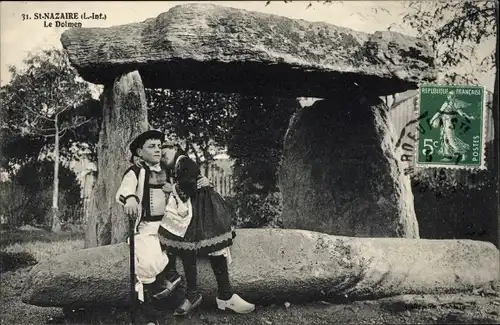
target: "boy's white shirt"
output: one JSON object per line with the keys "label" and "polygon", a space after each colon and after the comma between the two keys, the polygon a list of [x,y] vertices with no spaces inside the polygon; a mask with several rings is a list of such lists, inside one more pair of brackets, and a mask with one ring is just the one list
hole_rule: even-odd
{"label": "boy's white shirt", "polygon": [[[135,233],[135,269],[137,280],[135,289],[138,293],[138,299],[144,302],[144,290],[143,285],[153,283],[157,275],[165,268],[168,263],[168,257],[166,253],[162,251],[158,236],[158,230],[160,225],[160,221],[143,221],[141,224],[142,212],[142,208],[140,214],[136,219],[134,229],[138,229]],[[142,199],[144,191],[145,178],[146,172],[145,168],[141,167],[137,178],[133,170],[129,170],[124,176],[115,198],[118,203],[123,206],[126,204],[120,200],[121,197],[126,198],[133,196],[137,196],[139,206],[142,206]],[[126,242],[130,244],[129,237]]]}
{"label": "boy's white shirt", "polygon": [[[132,196],[138,197],[137,198],[139,206],[142,206],[142,199],[144,191],[145,176],[146,172],[145,168],[141,167],[139,173],[138,178],[132,169],[127,172],[124,176],[115,197],[116,202],[123,206],[124,206],[127,201],[123,202],[119,199],[123,197],[126,199]],[[140,214],[136,221],[134,229],[136,229],[139,224],[142,217],[142,209]]]}

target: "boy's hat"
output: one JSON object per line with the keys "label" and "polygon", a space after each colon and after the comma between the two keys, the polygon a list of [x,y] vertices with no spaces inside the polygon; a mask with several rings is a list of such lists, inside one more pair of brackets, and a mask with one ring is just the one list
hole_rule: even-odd
{"label": "boy's hat", "polygon": [[152,139],[157,139],[161,141],[161,143],[163,143],[165,136],[163,132],[156,130],[149,130],[142,133],[135,138],[131,143],[129,147],[130,151],[131,151],[132,157],[137,156],[137,149],[141,148],[147,140]]}

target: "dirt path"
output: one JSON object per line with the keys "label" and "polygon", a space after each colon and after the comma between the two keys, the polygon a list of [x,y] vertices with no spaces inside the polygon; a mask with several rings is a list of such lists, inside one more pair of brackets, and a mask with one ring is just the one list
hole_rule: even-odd
{"label": "dirt path", "polygon": [[[320,302],[286,306],[257,306],[256,312],[248,315],[237,315],[217,311],[212,305],[196,311],[188,318],[181,319],[175,318],[168,312],[160,313],[161,324],[198,325],[259,325],[288,324],[292,325],[353,324],[454,324],[458,323],[481,324],[493,324],[500,323],[500,298],[497,291],[485,291],[468,294],[446,295],[407,296],[393,297],[375,301],[356,302],[348,304],[333,304],[326,302]],[[1,324],[10,325],[46,324],[51,317],[54,323],[73,325],[116,324],[128,324],[128,312],[108,309],[104,311],[97,310],[76,316],[72,319],[64,318],[60,308],[44,308],[23,304],[19,297],[28,268],[0,274],[1,284],[0,302],[2,306]]]}

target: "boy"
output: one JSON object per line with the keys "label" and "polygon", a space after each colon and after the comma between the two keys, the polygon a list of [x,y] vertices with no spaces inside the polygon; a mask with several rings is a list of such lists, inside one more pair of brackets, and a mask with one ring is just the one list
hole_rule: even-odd
{"label": "boy", "polygon": [[140,163],[134,164],[125,171],[121,184],[116,194],[116,201],[124,207],[125,213],[129,218],[135,219],[135,249],[136,290],[140,301],[145,302],[148,306],[144,306],[148,314],[152,312],[150,304],[153,298],[157,298],[173,291],[182,279],[179,275],[174,279],[166,279],[165,268],[168,262],[167,254],[161,249],[158,237],[158,230],[160,222],[163,217],[166,204],[166,196],[162,189],[167,181],[167,174],[160,168],[161,151],[164,135],[161,131],[150,130],[141,134],[132,141],[129,148],[132,154],[131,163],[140,158]]}
{"label": "boy", "polygon": [[[167,200],[171,187],[165,170],[161,168],[160,161],[162,157],[162,146],[165,136],[161,131],[150,130],[141,134],[132,141],[129,148],[132,155],[130,160],[133,165],[125,171],[120,187],[116,194],[116,200],[123,206],[127,216],[135,219],[135,237],[136,273],[137,281],[136,290],[141,301],[150,303],[153,298],[160,299],[165,297],[175,289],[181,281],[180,274],[167,271],[166,266],[169,260],[166,252],[162,251],[158,237],[158,229],[164,214]],[[201,187],[209,185],[207,177],[202,177],[197,185]],[[151,306],[145,307],[150,310],[146,313],[151,313]]]}

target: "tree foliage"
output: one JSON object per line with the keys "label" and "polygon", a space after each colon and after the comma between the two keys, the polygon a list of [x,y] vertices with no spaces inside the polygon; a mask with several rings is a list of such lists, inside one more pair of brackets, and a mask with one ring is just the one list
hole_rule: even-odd
{"label": "tree foliage", "polygon": [[[32,161],[22,166],[9,182],[0,183],[0,214],[6,215],[7,220],[10,225],[15,227],[25,224],[50,224],[51,219],[49,214],[51,210],[51,200],[53,179],[54,175],[53,170],[53,161],[48,160]],[[82,205],[80,194],[80,186],[73,171],[63,165],[60,170],[59,177],[60,181],[59,185],[61,190],[60,207],[61,221],[80,221]]]}
{"label": "tree foliage", "polygon": [[[65,52],[60,50],[50,49],[37,54],[29,54],[24,61],[25,69],[19,70],[14,66],[10,66],[11,81],[1,88],[0,95],[3,107],[1,124],[2,134],[7,140],[3,149],[9,149],[16,148],[13,155],[5,154],[11,159],[6,160],[6,170],[14,169],[21,164],[35,161],[40,158],[42,150],[53,157],[52,229],[57,233],[61,228],[59,206],[59,168],[63,156],[73,156],[79,152],[78,147],[79,141],[74,141],[95,128],[82,129],[84,125],[89,125],[97,120],[94,116],[86,116],[77,112],[80,107],[89,107],[94,102],[89,84],[78,78],[76,72],[71,66]],[[35,144],[35,148],[28,146],[24,152],[13,146],[12,140],[17,141],[27,141]]]}
{"label": "tree foliage", "polygon": [[297,99],[291,98],[244,96],[239,99],[238,113],[235,123],[230,133],[230,138],[228,144],[228,153],[234,160],[235,197],[230,200],[236,213],[237,219],[236,224],[240,227],[282,227],[281,217],[282,203],[278,185],[278,169],[282,158],[283,144],[291,115],[301,106]]}
{"label": "tree foliage", "polygon": [[[495,50],[481,57],[477,51],[479,45],[487,41],[493,41],[496,37],[497,28],[496,23],[496,8],[498,1],[493,0],[435,1],[409,1],[406,5],[407,10],[402,21],[418,32],[418,34],[431,45],[436,57],[436,65],[442,69],[446,80],[451,82],[472,83],[478,83],[477,73],[491,72],[495,66]],[[470,65],[474,67],[465,75],[452,70],[457,67]]]}
{"label": "tree foliage", "polygon": [[283,228],[282,215],[283,207],[281,193],[279,192],[274,192],[266,195],[254,193],[238,193],[233,197],[227,198],[235,213],[236,219],[234,223],[237,228]]}
{"label": "tree foliage", "polygon": [[148,114],[149,119],[152,126],[165,132],[172,138],[183,142],[187,151],[195,154],[198,163],[204,163],[206,167],[213,159],[213,149],[221,149],[226,147],[229,134],[237,112],[238,95],[234,94],[212,93],[188,90],[146,89],[147,100],[150,108]]}
{"label": "tree foliage", "polygon": [[36,54],[30,53],[24,61],[25,69],[19,69],[14,66],[9,67],[11,81],[0,89],[0,98],[2,102],[1,122],[2,150],[1,166],[5,169],[10,170],[17,164],[22,164],[39,158],[41,153],[54,150],[55,134],[59,134],[61,155],[70,158],[78,153],[78,146],[84,143],[95,153],[94,146],[97,142],[100,112],[100,106],[99,101],[93,99],[88,84],[78,79],[76,72],[71,66],[65,53],[61,50],[49,49]]}
{"label": "tree foliage", "polygon": [[229,142],[228,151],[229,155],[235,159],[234,170],[239,192],[263,193],[269,193],[277,191],[277,172],[282,153],[284,138],[290,118],[295,110],[300,106],[299,102],[294,98],[262,97],[245,96],[239,100],[239,110],[234,127],[230,133],[231,137]]}
{"label": "tree foliage", "polygon": [[[51,187],[54,177],[52,168],[53,162],[50,158],[33,162],[23,165],[12,179],[12,180],[25,188],[29,192],[35,193],[40,192]],[[60,185],[62,190],[65,194],[67,203],[73,205],[80,204],[80,187],[75,174],[67,165],[62,165],[60,172]]]}

